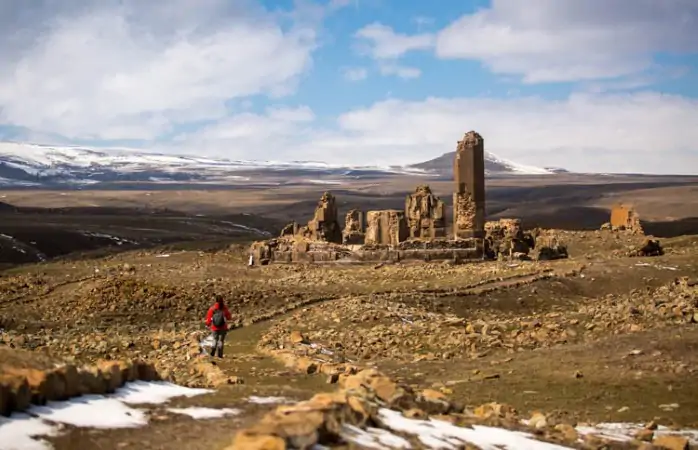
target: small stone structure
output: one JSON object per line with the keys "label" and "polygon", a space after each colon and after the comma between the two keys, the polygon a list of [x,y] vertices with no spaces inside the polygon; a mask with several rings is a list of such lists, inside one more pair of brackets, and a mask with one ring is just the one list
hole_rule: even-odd
{"label": "small stone structure", "polygon": [[631,207],[623,205],[616,205],[611,209],[610,228],[613,230],[619,230],[621,231],[626,230],[633,233],[644,234],[639,216],[635,210]]}
{"label": "small stone structure", "polygon": [[481,135],[473,131],[466,133],[463,139],[457,143],[457,149],[454,164],[454,178],[456,190],[453,196],[453,230],[455,239],[474,238],[484,238],[485,210],[485,180],[484,157],[484,141]]}
{"label": "small stone structure", "polygon": [[492,221],[486,222],[484,227],[487,256],[491,258],[506,258],[527,259],[530,251],[534,249],[536,245],[535,238],[531,233],[524,232],[521,220],[517,219],[504,218],[497,221]]}
{"label": "small stone structure", "polygon": [[405,207],[405,211],[410,239],[419,238],[430,239],[446,237],[445,206],[443,201],[433,194],[429,186],[425,185],[419,185],[415,192],[407,197]]}
{"label": "small stone structure", "polygon": [[536,235],[536,246],[537,254],[536,259],[540,261],[545,260],[551,260],[564,259],[569,257],[566,245],[561,240],[559,236],[554,232],[548,231],[547,233]]}
{"label": "small stone structure", "polygon": [[346,245],[362,245],[365,239],[364,224],[364,215],[362,211],[356,209],[352,209],[346,214],[345,223],[345,227],[342,234],[343,238],[342,244]]}
{"label": "small stone structure", "polygon": [[369,211],[367,214],[367,223],[368,223],[365,240],[365,245],[381,245],[396,246],[401,242],[405,241],[408,235],[408,230],[404,212],[397,210],[383,210],[381,211]]}

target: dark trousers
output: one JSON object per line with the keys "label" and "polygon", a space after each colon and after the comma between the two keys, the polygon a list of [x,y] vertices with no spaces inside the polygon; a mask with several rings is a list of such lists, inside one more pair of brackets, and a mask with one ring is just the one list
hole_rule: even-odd
{"label": "dark trousers", "polygon": [[227,330],[220,330],[216,331],[213,331],[214,343],[211,349],[210,356],[214,356],[217,349],[217,354],[219,358],[223,358],[223,352],[224,342],[227,334]]}

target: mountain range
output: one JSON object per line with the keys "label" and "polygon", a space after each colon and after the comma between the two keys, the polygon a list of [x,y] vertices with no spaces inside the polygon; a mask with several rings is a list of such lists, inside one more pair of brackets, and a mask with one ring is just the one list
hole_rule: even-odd
{"label": "mountain range", "polygon": [[[319,184],[339,184],[348,180],[379,178],[387,176],[408,175],[431,177],[451,176],[454,152],[448,153],[429,161],[407,166],[360,166],[334,165],[321,162],[295,161],[290,162],[234,160],[189,156],[160,154],[136,150],[54,146],[7,142],[0,142],[0,187],[94,187],[116,183],[123,184],[221,184],[225,185],[246,184],[281,184],[296,183]],[[486,153],[486,172],[489,176],[526,174],[531,175],[554,174],[565,170],[533,167],[519,164]]]}

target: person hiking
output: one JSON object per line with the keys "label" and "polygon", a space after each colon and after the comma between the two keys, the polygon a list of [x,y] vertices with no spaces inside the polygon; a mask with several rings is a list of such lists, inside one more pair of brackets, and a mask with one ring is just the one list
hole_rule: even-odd
{"label": "person hiking", "polygon": [[213,334],[214,343],[211,349],[210,356],[215,356],[216,349],[219,358],[223,358],[223,349],[224,343],[228,329],[227,321],[232,320],[232,316],[224,302],[222,296],[218,295],[216,297],[216,302],[209,309],[206,316],[206,324],[211,330]]}

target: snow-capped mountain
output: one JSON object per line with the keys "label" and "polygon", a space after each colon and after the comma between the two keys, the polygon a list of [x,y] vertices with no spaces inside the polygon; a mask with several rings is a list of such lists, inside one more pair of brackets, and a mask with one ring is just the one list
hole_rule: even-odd
{"label": "snow-capped mountain", "polygon": [[[489,152],[485,152],[485,171],[487,175],[549,175],[557,173],[568,173],[566,169],[548,167],[544,168],[533,166],[520,164],[497,156]],[[453,163],[456,152],[448,152],[437,158],[421,163],[410,166],[412,168],[424,170],[445,175],[451,175],[453,172]]]}
{"label": "snow-capped mountain", "polygon": [[[33,186],[88,185],[113,182],[162,183],[209,183],[213,184],[260,183],[265,179],[278,178],[285,180],[273,184],[302,182],[318,184],[341,184],[341,179],[363,179],[394,175],[436,176],[443,173],[433,164],[447,156],[419,165],[399,167],[347,166],[333,165],[320,162],[300,161],[287,162],[230,160],[201,157],[159,154],[133,150],[117,149],[102,150],[79,147],[65,147],[6,142],[0,144],[0,186]],[[550,170],[519,165],[488,155],[488,172],[501,172],[529,174],[554,173]],[[452,159],[441,164],[451,167]]]}

